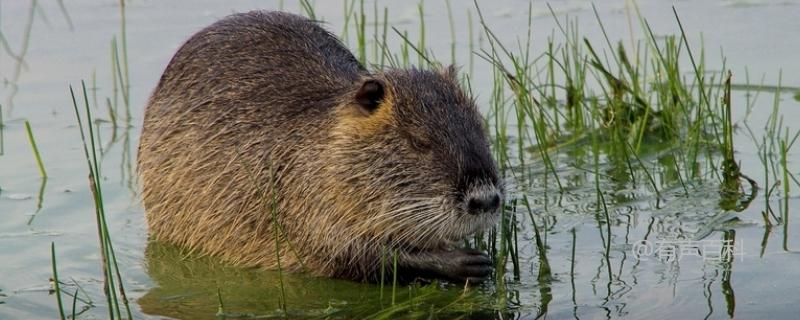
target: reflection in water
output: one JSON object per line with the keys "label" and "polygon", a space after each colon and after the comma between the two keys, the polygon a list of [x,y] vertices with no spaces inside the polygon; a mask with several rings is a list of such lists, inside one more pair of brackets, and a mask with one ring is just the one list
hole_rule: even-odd
{"label": "reflection in water", "polygon": [[[4,115],[3,107],[2,103],[1,105],[0,103],[0,155],[1,157],[4,153],[5,148],[4,143],[4,131],[5,127],[3,113]],[[2,32],[0,32],[0,36],[2,36]]]}
{"label": "reflection in water", "polygon": [[30,217],[27,223],[29,225],[31,225],[37,214],[41,211],[43,205],[45,189],[48,179],[46,176],[41,178],[41,181],[37,197],[36,205],[36,209],[32,215]]}
{"label": "reflection in water", "polygon": [[70,31],[74,31],[74,25],[66,7],[63,0],[57,0],[60,12],[66,21]]}
{"label": "reflection in water", "polygon": [[13,100],[18,92],[18,82],[22,73],[23,68],[27,68],[25,57],[28,52],[33,25],[37,8],[38,7],[37,0],[31,0],[24,31],[22,37],[22,42],[20,46],[19,53],[14,54],[4,37],[3,39],[3,45],[6,49],[7,54],[15,60],[15,63],[10,80],[8,79],[10,87],[9,93],[6,97],[6,101],[5,105],[9,108],[8,112],[10,113],[13,108]]}
{"label": "reflection in water", "polygon": [[243,317],[247,318],[288,316],[313,318],[330,316],[336,318],[378,318],[391,319],[400,315],[420,317],[424,315],[445,318],[457,317],[466,319],[513,318],[507,311],[494,311],[494,305],[481,288],[465,289],[456,286],[435,284],[404,286],[397,289],[396,304],[391,304],[392,288],[388,286],[382,289],[377,285],[317,278],[301,274],[283,274],[283,281],[287,306],[285,311],[280,308],[278,298],[281,294],[281,285],[278,272],[230,267],[212,258],[198,257],[173,246],[150,242],[145,250],[146,270],[156,285],[137,301],[143,312],[148,314],[188,319],[210,319],[220,315],[224,317]]}
{"label": "reflection in water", "polygon": [[41,181],[37,199],[36,208],[35,212],[31,216],[27,224],[30,225],[36,215],[42,209],[42,205],[44,197],[44,193],[48,178],[43,162],[32,131],[29,121],[25,120],[25,127],[27,134],[27,136],[40,172]]}
{"label": "reflection in water", "polygon": [[[727,308],[727,315],[732,318],[734,317],[735,303],[735,297],[733,288],[731,284],[731,278],[733,269],[734,253],[726,250],[728,249],[724,248],[721,249],[725,251],[719,253],[723,260],[720,266],[722,269],[722,276],[721,283],[723,296],[724,294]],[[731,243],[735,243],[735,230],[724,231],[723,237],[724,241]]]}
{"label": "reflection in water", "polygon": [[[107,121],[99,119],[95,120],[96,129],[100,154],[103,159],[113,150],[115,146],[119,146],[119,157],[120,161],[117,169],[120,175],[120,181],[127,189],[130,193],[132,200],[136,199],[137,193],[136,174],[134,164],[135,159],[132,155],[133,150],[132,145],[133,136],[135,127],[130,123],[130,118],[127,118],[122,126],[117,125],[116,121]],[[102,123],[110,125],[111,136],[104,144],[101,134]],[[111,118],[114,119],[113,113]]]}

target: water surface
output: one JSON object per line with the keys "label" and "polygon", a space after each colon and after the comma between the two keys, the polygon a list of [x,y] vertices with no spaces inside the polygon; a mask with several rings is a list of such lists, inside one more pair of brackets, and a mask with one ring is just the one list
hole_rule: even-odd
{"label": "water surface", "polygon": [[[148,242],[135,173],[135,159],[144,103],[173,53],[190,34],[227,14],[254,9],[276,9],[280,5],[273,1],[131,1],[126,7],[127,54],[130,79],[130,118],[123,111],[118,122],[130,124],[114,129],[107,123],[106,99],[121,106],[123,97],[114,91],[111,67],[111,40],[121,36],[120,7],[116,1],[68,1],[63,12],[56,1],[17,1],[0,2],[0,28],[10,50],[0,51],[1,98],[4,129],[0,171],[0,319],[52,319],[58,314],[55,297],[50,290],[50,243],[55,242],[64,290],[72,294],[80,285],[78,311],[90,304],[81,318],[106,317],[94,208],[87,182],[87,171],[68,88],[86,80],[95,114],[103,149],[102,168],[106,209],[121,271],[137,318],[215,318],[221,294],[229,316],[278,316],[279,283],[276,272],[235,269],[210,258],[187,255],[176,248]],[[709,178],[682,186],[669,168],[675,160],[668,150],[655,150],[642,159],[652,167],[662,196],[615,173],[620,167],[613,159],[602,159],[600,188],[606,191],[610,219],[596,216],[596,177],[587,170],[588,146],[580,145],[560,149],[555,157],[564,193],[545,183],[546,170],[534,152],[520,171],[530,173],[528,180],[511,183],[511,198],[529,197],[532,209],[516,211],[520,277],[514,277],[510,263],[502,281],[491,282],[464,293],[460,286],[400,287],[396,306],[390,306],[391,288],[293,274],[284,278],[289,316],[301,317],[423,316],[431,311],[441,316],[533,318],[546,312],[551,318],[794,318],[800,309],[796,298],[800,290],[800,265],[797,211],[799,186],[793,184],[789,200],[775,193],[766,201],[763,190],[775,182],[771,174],[768,183],[753,137],[760,143],[775,97],[774,91],[735,90],[734,97],[735,145],[742,169],[763,187],[754,201],[740,211],[727,210],[730,200],[721,196],[717,180]],[[703,42],[707,64],[721,68],[723,53],[737,83],[758,82],[776,86],[800,87],[800,63],[797,59],[800,3],[793,1],[694,1],[675,3],[692,44]],[[503,41],[514,43],[527,32],[528,2],[507,0],[481,4],[488,23]],[[451,39],[445,2],[427,1],[424,13],[428,48],[441,60],[448,61]],[[629,23],[625,1],[598,2],[597,10],[612,41],[622,40],[626,45],[643,37],[637,22]],[[684,256],[678,261],[663,261],[651,255],[638,260],[633,251],[645,239],[652,243],[689,240],[695,245],[708,244],[703,256]],[[600,45],[604,40],[588,1],[554,1],[550,3],[558,18],[577,18],[583,36]],[[679,33],[669,2],[640,1],[641,11],[658,35]],[[457,62],[469,65],[468,12],[475,18],[475,7],[453,3]],[[542,52],[557,27],[545,3],[534,2],[533,51]],[[378,3],[389,6],[390,24],[413,35],[420,33],[416,3]],[[489,64],[475,57],[471,84],[485,112],[493,80]],[[336,35],[343,30],[342,2],[317,1],[316,13]],[[778,95],[785,125],[796,131],[800,105],[791,90]],[[24,121],[30,121],[49,179],[40,176],[25,130]],[[542,259],[533,237],[531,216],[539,226],[551,274],[542,277]],[[769,227],[762,215],[769,204],[774,211],[788,201],[788,219]],[[740,252],[731,259],[717,259],[712,244],[730,240]],[[787,157],[791,173],[800,175],[796,147]],[[286,2],[285,10],[301,13],[298,3]],[[750,114],[746,114],[745,102],[758,97]],[[402,40],[390,33],[390,43],[397,47]],[[646,179],[639,169],[634,176]],[[364,4],[371,13],[372,1]]]}

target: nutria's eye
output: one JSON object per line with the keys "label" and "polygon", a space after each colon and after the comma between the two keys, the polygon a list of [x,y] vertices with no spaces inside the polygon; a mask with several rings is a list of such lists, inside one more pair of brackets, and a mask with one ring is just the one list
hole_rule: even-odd
{"label": "nutria's eye", "polygon": [[384,98],[385,92],[384,84],[381,80],[373,79],[369,79],[364,81],[362,85],[356,93],[355,100],[363,109],[370,113],[374,112],[377,109]]}

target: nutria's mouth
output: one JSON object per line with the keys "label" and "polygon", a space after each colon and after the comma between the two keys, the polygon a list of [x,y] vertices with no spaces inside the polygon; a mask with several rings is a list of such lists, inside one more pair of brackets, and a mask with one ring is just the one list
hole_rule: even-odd
{"label": "nutria's mouth", "polygon": [[466,221],[462,222],[467,225],[463,234],[456,236],[461,239],[455,239],[458,240],[463,239],[463,238],[488,229],[495,225],[499,221],[500,215],[500,210],[496,211],[482,214],[477,216],[467,213],[462,216]]}
{"label": "nutria's mouth", "polygon": [[416,250],[429,250],[433,249],[450,250],[454,248],[459,247],[463,240],[479,232],[485,231],[489,229],[499,221],[500,214],[498,210],[497,212],[485,214],[480,216],[474,216],[465,212],[460,214],[449,230],[436,235],[432,235],[423,245],[418,244],[413,246]]}
{"label": "nutria's mouth", "polygon": [[500,188],[489,184],[481,186],[476,186],[467,193],[457,194],[453,193],[436,197],[406,197],[385,202],[374,216],[358,224],[361,230],[374,230],[379,233],[373,234],[380,242],[389,247],[411,250],[424,250],[452,248],[468,237],[477,233],[488,229],[495,225],[499,219],[504,196]]}

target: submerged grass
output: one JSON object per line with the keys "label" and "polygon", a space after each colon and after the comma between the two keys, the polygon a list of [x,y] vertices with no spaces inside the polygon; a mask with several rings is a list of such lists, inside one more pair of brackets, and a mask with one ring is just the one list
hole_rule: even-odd
{"label": "submerged grass", "polygon": [[[645,19],[638,17],[648,36],[631,50],[620,42],[616,46],[611,42],[595,8],[595,13],[609,51],[597,49],[589,39],[581,38],[575,21],[560,21],[553,12],[563,39],[559,45],[553,36],[544,54],[535,56],[531,50],[530,35],[532,15],[529,7],[528,39],[516,51],[508,48],[491,29],[477,4],[479,45],[475,47],[472,15],[468,10],[469,49],[493,66],[494,84],[491,91],[486,121],[492,129],[492,150],[503,172],[514,177],[516,187],[526,189],[531,181],[544,182],[544,191],[565,192],[561,174],[562,167],[573,165],[553,158],[553,154],[588,144],[592,150],[597,197],[598,223],[604,241],[609,279],[613,278],[608,260],[611,244],[611,217],[605,192],[598,182],[611,161],[619,160],[629,181],[636,187],[640,181],[661,201],[663,190],[679,186],[687,195],[690,183],[716,176],[737,186],[723,189],[738,194],[742,193],[739,181],[744,178],[736,166],[733,141],[734,124],[731,115],[731,73],[726,78],[713,76],[709,79],[702,51],[699,60],[692,50],[677,11],[673,12],[680,31],[680,37],[657,38]],[[373,36],[368,37],[363,2],[345,1],[345,27],[341,36],[347,41],[350,28],[356,33],[355,50],[359,60],[369,66],[367,38],[373,39],[373,63],[378,69],[388,64],[394,67],[407,67],[415,61],[420,68],[441,65],[426,46],[424,4],[417,5],[419,36],[415,42],[406,31],[391,27],[401,42],[398,55],[389,51],[386,34],[388,13],[385,9],[382,22],[375,7]],[[529,214],[539,254],[539,271],[544,315],[546,309],[550,272],[545,243],[529,202],[523,191],[523,201],[510,199],[500,225],[486,236],[478,234],[471,245],[488,249],[496,259],[498,289],[503,286],[508,266],[513,280],[519,281],[520,272],[517,210],[524,206]],[[669,150],[677,161],[670,162],[667,168],[661,168],[652,163],[653,143],[667,146],[655,150]],[[454,22],[450,2],[445,0],[451,37],[450,63],[456,63]],[[545,163],[546,171],[541,180],[531,177],[534,173],[525,171],[526,164],[537,159]],[[695,76],[688,78],[682,75],[680,65],[688,59]],[[675,173],[673,182],[655,176],[666,169]],[[469,85],[469,77],[474,76],[473,55],[470,55],[469,71],[463,82]],[[392,285],[392,306],[396,304],[396,283]],[[402,308],[394,307],[385,310],[392,315]],[[544,81],[536,74],[546,69]],[[485,36],[488,48],[479,40]],[[382,35],[378,26],[383,25]]]}
{"label": "submerged grass", "polygon": [[[507,45],[491,27],[479,6],[475,3],[476,20],[468,13],[469,70],[462,80],[471,91],[469,78],[474,76],[472,57],[477,57],[492,65],[492,84],[485,121],[490,129],[492,151],[503,173],[515,190],[505,206],[501,221],[495,229],[474,237],[468,245],[487,249],[496,260],[495,294],[499,308],[506,308],[503,286],[520,280],[519,233],[527,229],[533,233],[538,253],[541,306],[544,314],[552,297],[548,290],[551,277],[544,231],[548,228],[546,217],[534,215],[526,194],[532,189],[543,192],[545,213],[550,193],[565,195],[577,182],[564,180],[565,170],[587,171],[593,178],[597,196],[594,206],[603,248],[609,288],[616,277],[611,269],[612,226],[616,217],[612,210],[611,194],[600,181],[612,178],[624,182],[628,188],[647,191],[655,197],[657,210],[677,188],[685,198],[696,184],[718,183],[721,196],[720,209],[740,211],[749,205],[759,188],[756,182],[742,172],[735,157],[734,133],[738,124],[733,120],[731,91],[753,88],[732,83],[733,75],[724,63],[719,72],[709,68],[701,41],[699,51],[691,43],[677,10],[672,9],[678,34],[658,37],[634,2],[632,8],[644,33],[642,40],[635,41],[632,33],[630,45],[612,42],[594,5],[593,10],[603,36],[601,47],[581,35],[575,20],[560,16],[548,5],[558,27],[542,54],[533,53],[531,40],[533,11],[529,6],[527,37],[516,41],[516,47]],[[416,60],[416,67],[443,66],[426,46],[424,5],[418,4],[418,39],[412,39],[407,31],[392,27],[400,43],[397,55],[389,51],[386,38],[375,27],[373,49],[384,53],[391,67],[407,67]],[[765,171],[770,175],[782,174],[782,195],[788,200],[788,181],[793,178],[783,162],[768,164],[764,153]],[[359,39],[355,43],[355,52],[367,52],[363,13],[349,28],[354,28]],[[451,37],[450,63],[456,63],[454,23],[450,2],[445,0]],[[779,85],[776,89],[776,104],[768,136],[784,128],[777,107]],[[519,212],[527,212],[530,225],[526,228],[520,225]],[[544,172],[531,171],[531,163],[544,164]],[[781,203],[782,221],[786,222],[787,200]],[[779,155],[789,154],[778,146],[770,149]],[[375,25],[388,24],[384,15],[384,22],[375,14]],[[374,67],[380,68],[386,65],[375,56]],[[566,153],[575,157],[567,160],[560,156]],[[684,64],[688,64],[690,73],[685,73]],[[592,151],[588,154],[580,149],[586,147]]]}

